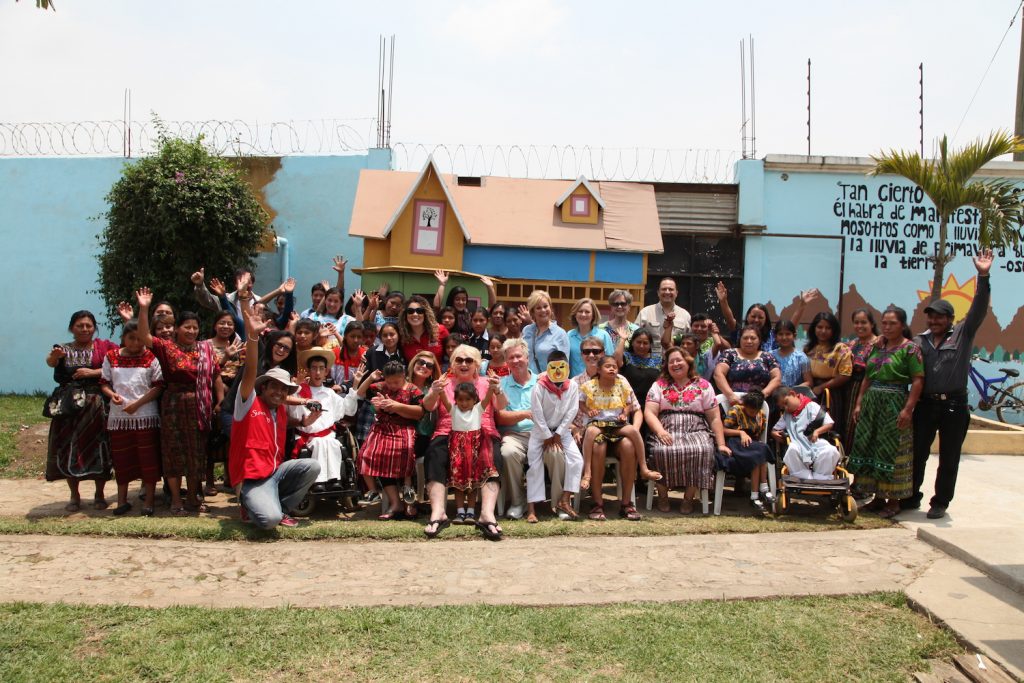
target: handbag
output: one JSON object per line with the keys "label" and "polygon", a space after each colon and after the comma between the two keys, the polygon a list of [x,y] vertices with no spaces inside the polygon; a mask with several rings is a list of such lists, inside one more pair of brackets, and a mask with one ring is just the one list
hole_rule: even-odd
{"label": "handbag", "polygon": [[43,416],[48,418],[65,417],[77,414],[85,407],[87,400],[87,391],[81,386],[73,382],[58,386],[45,401],[42,412]]}

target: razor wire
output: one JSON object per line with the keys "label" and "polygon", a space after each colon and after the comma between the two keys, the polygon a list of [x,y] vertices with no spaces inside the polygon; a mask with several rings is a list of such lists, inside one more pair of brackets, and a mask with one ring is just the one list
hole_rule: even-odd
{"label": "razor wire", "polygon": [[406,143],[400,142],[392,147],[392,169],[397,170],[420,171],[429,157],[433,159],[441,172],[464,176],[501,176],[543,179],[574,179],[582,175],[593,180],[707,183],[733,183],[733,168],[741,153],[735,150],[687,148],[656,148],[640,147],[624,148],[565,145],[487,145]]}
{"label": "razor wire", "polygon": [[280,156],[366,153],[376,122],[375,118],[330,119],[253,123],[240,120],[170,121],[151,122],[109,120],[73,122],[40,122],[0,123],[0,157],[71,156],[143,156],[156,150],[162,133],[172,137],[194,138],[201,135],[209,148],[219,154],[233,156]]}

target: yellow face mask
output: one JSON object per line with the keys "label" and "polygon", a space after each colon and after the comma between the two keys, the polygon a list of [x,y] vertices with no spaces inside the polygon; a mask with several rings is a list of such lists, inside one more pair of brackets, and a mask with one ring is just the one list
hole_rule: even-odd
{"label": "yellow face mask", "polygon": [[547,375],[550,380],[555,383],[560,383],[566,381],[569,376],[569,365],[567,361],[563,360],[555,360],[557,361],[552,361],[547,364]]}

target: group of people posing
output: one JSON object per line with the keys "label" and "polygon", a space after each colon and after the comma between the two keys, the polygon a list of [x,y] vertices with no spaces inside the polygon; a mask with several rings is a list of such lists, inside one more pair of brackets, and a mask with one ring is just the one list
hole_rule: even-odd
{"label": "group of people posing", "polygon": [[[654,482],[660,511],[670,511],[669,490],[682,490],[679,512],[689,514],[700,491],[711,489],[719,468],[750,479],[750,504],[759,515],[772,507],[767,475],[779,452],[790,475],[806,479],[831,479],[841,452],[824,434],[834,432],[845,446],[857,488],[885,517],[920,505],[925,463],[937,429],[942,434],[939,472],[929,517],[942,517],[953,496],[959,452],[967,428],[966,379],[973,337],[988,307],[990,251],[974,258],[980,282],[967,319],[954,326],[952,305],[939,299],[927,308],[929,331],[912,337],[904,310],[889,306],[877,321],[867,308],[851,312],[855,339],[842,341],[839,320],[828,310],[813,316],[803,348],[797,347],[802,310],[818,293],[804,291],[792,320],[771,321],[767,306],[753,303],[738,321],[719,282],[721,328],[705,313],[692,314],[676,304],[676,283],[669,277],[660,282],[657,301],[629,320],[633,297],[623,289],[611,292],[606,316],[592,299],[577,300],[562,327],[547,292],[537,289],[519,307],[497,303],[489,278],[487,305],[472,306],[465,288],[448,286],[448,273],[437,271],[438,288],[432,298],[388,289],[344,295],[345,259],[335,257],[336,285],[320,282],[311,287],[311,307],[296,312],[293,279],[264,296],[254,294],[252,273],[238,271],[233,292],[200,270],[192,276],[197,304],[215,311],[208,335],[201,334],[199,315],[157,301],[145,286],[118,308],[124,322],[118,343],[98,338],[96,318],[83,309],[70,317],[71,342],[54,345],[46,359],[59,386],[48,403],[53,409],[45,477],[68,481],[71,512],[81,507],[80,481],[95,481],[94,507],[108,508],[104,487],[112,472],[117,484],[116,516],[132,511],[129,485],[142,480],[141,515],[153,515],[159,479],[172,515],[205,511],[204,499],[227,489],[238,492],[242,518],[265,528],[298,523],[288,515],[307,495],[342,486],[343,434],[351,435],[364,503],[382,502],[381,520],[409,519],[430,508],[424,533],[433,539],[452,523],[474,524],[487,539],[503,537],[495,509],[503,496],[509,516],[535,522],[548,511],[566,520],[579,518],[581,499],[590,493],[589,519],[605,520],[604,474],[611,457],[618,463],[620,518],[640,520],[634,501],[638,482]],[[216,463],[224,461],[224,489],[217,488]],[[422,463],[425,486],[414,485],[417,460]],[[454,491],[454,515],[449,515],[448,492]]]}

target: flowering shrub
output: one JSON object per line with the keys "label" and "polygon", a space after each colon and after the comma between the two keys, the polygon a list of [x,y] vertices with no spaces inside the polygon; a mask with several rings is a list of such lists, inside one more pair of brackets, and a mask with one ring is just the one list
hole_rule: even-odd
{"label": "flowering shrub", "polygon": [[177,309],[195,310],[197,306],[191,294],[190,274],[204,266],[208,277],[217,276],[230,283],[235,268],[252,267],[254,255],[265,236],[267,216],[238,168],[229,160],[212,153],[204,146],[201,136],[191,140],[170,137],[161,130],[159,148],[155,154],[125,165],[121,178],[115,183],[106,198],[110,208],[100,217],[107,223],[99,237],[101,250],[98,259],[100,268],[98,292],[104,300],[109,320],[115,320],[118,301],[131,300],[132,291],[142,285],[149,285],[158,299],[168,299]]}

